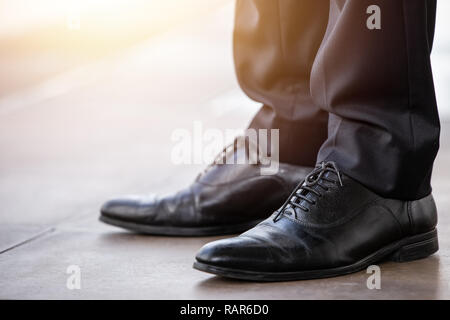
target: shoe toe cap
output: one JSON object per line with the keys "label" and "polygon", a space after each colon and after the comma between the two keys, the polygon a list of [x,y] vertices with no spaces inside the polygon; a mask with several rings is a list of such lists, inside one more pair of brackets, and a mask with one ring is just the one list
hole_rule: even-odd
{"label": "shoe toe cap", "polygon": [[102,218],[104,217],[122,220],[137,220],[144,215],[149,215],[156,202],[154,195],[150,196],[126,196],[121,198],[113,199],[108,201],[103,204],[100,210]]}
{"label": "shoe toe cap", "polygon": [[209,265],[221,267],[252,270],[257,266],[261,267],[261,264],[267,261],[267,252],[264,248],[261,243],[254,239],[243,237],[236,237],[234,238],[226,239],[214,241],[203,246],[196,255],[196,260],[201,263]]}

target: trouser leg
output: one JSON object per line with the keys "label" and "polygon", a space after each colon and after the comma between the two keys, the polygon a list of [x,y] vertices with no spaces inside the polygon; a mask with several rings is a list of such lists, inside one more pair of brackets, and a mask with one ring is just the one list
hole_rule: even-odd
{"label": "trouser leg", "polygon": [[310,73],[312,65],[326,29],[329,11],[329,0],[237,0],[236,7],[234,42],[234,53],[236,72],[241,88],[251,98],[264,104],[251,122],[250,127],[258,129],[279,129],[280,141],[280,161],[301,165],[315,165],[317,153],[327,135],[327,113],[316,106],[312,101],[310,93]]}
{"label": "trouser leg", "polygon": [[[433,162],[439,147],[439,136],[440,128],[433,83],[430,59],[434,31],[436,0],[331,0],[329,25],[313,66],[311,77],[311,91],[315,104],[330,113],[328,138],[321,148],[317,160],[334,160],[342,171],[378,193],[387,197],[403,199],[418,199],[431,192],[430,181]],[[366,20],[372,15],[366,12],[370,5],[376,5],[380,10],[381,29],[368,29]]]}

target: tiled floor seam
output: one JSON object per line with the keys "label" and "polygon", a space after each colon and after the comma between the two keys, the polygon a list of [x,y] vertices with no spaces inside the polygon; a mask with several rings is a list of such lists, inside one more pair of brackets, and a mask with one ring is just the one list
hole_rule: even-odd
{"label": "tiled floor seam", "polygon": [[27,244],[32,242],[42,237],[55,231],[57,229],[54,227],[50,227],[38,233],[33,236],[26,239],[10,246],[0,251],[0,255],[10,251]]}

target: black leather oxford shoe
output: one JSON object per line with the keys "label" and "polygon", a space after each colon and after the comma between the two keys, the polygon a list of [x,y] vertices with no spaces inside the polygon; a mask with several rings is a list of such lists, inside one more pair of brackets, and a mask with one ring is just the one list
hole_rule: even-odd
{"label": "black leather oxford shoe", "polygon": [[270,217],[253,228],[237,237],[212,242],[205,245],[197,255],[193,268],[226,277],[262,281],[281,281],[329,277],[355,272],[386,259],[400,262],[423,258],[432,254],[438,250],[436,205],[431,194],[419,200],[409,201],[382,198],[340,172],[334,163],[328,162],[317,166],[294,191],[283,206]]}
{"label": "black leather oxford shoe", "polygon": [[[240,233],[254,226],[279,207],[297,184],[312,168],[303,167],[280,163],[278,173],[271,175],[261,175],[261,164],[214,164],[208,167],[205,172],[198,176],[195,182],[187,188],[173,195],[160,198],[153,196],[131,196],[106,202],[101,209],[100,220],[106,223],[141,233],[160,235],[189,236],[201,236]],[[233,156],[237,162],[240,157],[245,157],[245,148],[241,146],[233,150],[223,157]]]}

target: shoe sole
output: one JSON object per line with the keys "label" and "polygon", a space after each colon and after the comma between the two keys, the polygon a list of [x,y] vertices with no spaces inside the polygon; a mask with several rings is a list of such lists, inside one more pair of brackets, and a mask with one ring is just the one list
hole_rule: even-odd
{"label": "shoe sole", "polygon": [[191,237],[200,236],[210,236],[236,234],[241,233],[256,226],[256,225],[263,220],[256,220],[240,224],[221,226],[199,227],[185,227],[163,226],[157,226],[140,224],[116,219],[101,215],[99,220],[107,224],[119,227],[142,234],[152,235],[175,236],[187,236]]}
{"label": "shoe sole", "polygon": [[357,272],[365,269],[371,265],[385,260],[389,260],[397,262],[405,262],[424,258],[435,253],[439,249],[437,233],[436,229],[429,232],[406,238],[391,244],[381,249],[361,260],[353,264],[345,266],[327,269],[301,271],[295,272],[260,272],[228,268],[216,266],[201,262],[194,262],[193,268],[202,271],[229,278],[256,281],[283,281],[302,280],[333,277]]}

